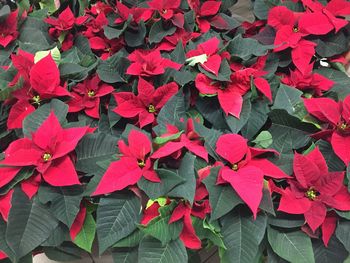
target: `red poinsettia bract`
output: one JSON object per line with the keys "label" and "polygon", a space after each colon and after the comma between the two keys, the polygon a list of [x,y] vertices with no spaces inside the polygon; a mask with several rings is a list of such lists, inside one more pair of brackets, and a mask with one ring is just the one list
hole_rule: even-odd
{"label": "red poinsettia bract", "polygon": [[69,108],[69,112],[78,112],[82,110],[89,116],[93,118],[99,118],[99,112],[100,98],[113,92],[115,88],[102,82],[97,74],[91,78],[86,79],[81,83],[77,84],[72,90],[72,99],[68,102]]}
{"label": "red poinsettia bract", "polygon": [[350,195],[343,183],[344,176],[344,172],[328,172],[328,168],[325,159],[317,147],[307,155],[297,154],[294,157],[293,167],[295,178],[288,181],[290,185],[284,189],[274,189],[281,194],[281,198],[278,210],[291,214],[304,214],[307,223],[313,231],[314,231],[324,223],[327,212],[327,208],[334,208],[342,211],[346,211],[350,210]]}
{"label": "red poinsettia bract", "polygon": [[[214,37],[200,44],[198,44],[197,49],[189,51],[186,55],[188,59],[187,60],[187,61],[192,61],[192,60],[196,59],[200,61],[200,66],[204,69],[211,73],[216,75],[217,77],[219,71],[222,59],[220,55],[218,54],[220,41],[218,38]],[[192,66],[191,62],[190,63]]]}
{"label": "red poinsettia bract", "polygon": [[223,165],[219,173],[218,183],[229,183],[245,203],[246,203],[253,213],[254,217],[256,217],[262,197],[264,175],[277,179],[288,178],[289,176],[277,166],[265,158],[256,158],[257,156],[267,152],[269,152],[269,150],[256,149],[248,146],[246,139],[237,134],[226,134],[219,137],[216,146],[216,151],[218,155],[228,162],[228,165]]}
{"label": "red poinsettia bract", "polygon": [[330,141],[333,149],[337,156],[347,165],[350,163],[350,151],[348,150],[350,147],[350,96],[347,96],[343,101],[338,103],[333,100],[329,98],[316,98],[304,99],[304,104],[308,112],[315,117],[321,121],[330,124],[323,131],[319,133],[319,136],[323,136],[327,140],[330,135]]}
{"label": "red poinsettia bract", "polygon": [[115,99],[117,103],[117,106],[114,110],[114,112],[125,118],[138,118],[138,123],[141,128],[155,121],[155,116],[159,111],[172,96],[176,94],[178,90],[178,86],[175,82],[171,82],[164,85],[155,89],[153,85],[140,77],[138,83],[137,90],[138,88],[138,96],[134,95],[134,93],[130,92],[120,92],[113,94]]}
{"label": "red poinsettia bract", "polygon": [[126,72],[128,74],[138,76],[150,77],[155,75],[159,75],[164,73],[166,68],[172,68],[178,70],[182,67],[182,65],[172,61],[169,59],[162,57],[159,50],[136,50],[130,54],[127,58],[131,61],[131,65],[128,68]]}
{"label": "red poinsettia bract", "polygon": [[[188,119],[186,124],[186,128],[184,132],[177,138],[173,141],[168,142],[153,153],[151,157],[154,159],[157,159],[175,154],[178,158],[181,154],[181,149],[185,148],[189,151],[207,161],[208,161],[208,153],[204,146],[203,147],[203,142],[199,134],[195,131],[194,124],[192,119]],[[167,125],[168,132],[160,137],[169,137],[173,135],[179,134],[180,132],[176,126],[171,125]]]}
{"label": "red poinsettia bract", "polygon": [[5,151],[5,159],[0,163],[5,165],[19,167],[34,166],[46,182],[54,186],[67,186],[76,184],[80,184],[74,165],[68,154],[74,150],[77,144],[87,131],[88,127],[83,127],[63,129],[54,113],[52,111],[48,117],[35,132],[32,133],[32,138],[23,138],[13,141]]}
{"label": "red poinsettia bract", "polygon": [[121,190],[138,182],[142,176],[148,180],[154,182],[160,182],[159,177],[153,169],[151,159],[150,161],[149,155],[152,149],[152,144],[149,138],[141,132],[136,130],[131,130],[128,136],[128,144],[127,146],[123,140],[118,140],[118,145],[120,152],[122,155],[119,160],[112,162],[103,176],[93,195],[107,194],[116,191]]}
{"label": "red poinsettia bract", "polygon": [[8,15],[5,20],[0,22],[0,33],[1,31],[0,38],[0,46],[4,47],[5,48],[12,42],[16,39],[19,33],[18,34],[17,27],[17,22],[18,10],[15,10]]}
{"label": "red poinsettia bract", "polygon": [[44,100],[56,97],[65,96],[71,96],[64,84],[63,88],[60,84],[60,73],[58,68],[51,55],[50,54],[43,58],[34,65],[34,56],[31,54],[20,50],[17,55],[13,55],[14,66],[19,70],[12,83],[15,84],[21,76],[24,81],[22,88],[13,92],[13,97],[17,99],[17,102],[12,106],[7,123],[9,129],[20,128],[22,127],[22,122],[26,116],[35,110],[35,106],[40,105],[41,101]]}

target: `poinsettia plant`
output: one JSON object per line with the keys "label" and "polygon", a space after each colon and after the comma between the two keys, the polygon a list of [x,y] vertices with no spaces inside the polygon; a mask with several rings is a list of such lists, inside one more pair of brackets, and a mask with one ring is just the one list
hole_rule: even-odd
{"label": "poinsettia plant", "polygon": [[213,253],[220,262],[319,262],[350,262],[350,164],[350,80],[348,76],[350,31],[350,2],[346,0],[256,0],[251,2],[255,21],[244,21],[235,10],[236,0],[174,0],[108,1],[90,0],[0,1],[0,262],[31,262],[34,255],[41,253],[54,260],[67,261],[87,256],[95,246],[99,254],[111,253],[115,262],[204,262],[202,251]]}

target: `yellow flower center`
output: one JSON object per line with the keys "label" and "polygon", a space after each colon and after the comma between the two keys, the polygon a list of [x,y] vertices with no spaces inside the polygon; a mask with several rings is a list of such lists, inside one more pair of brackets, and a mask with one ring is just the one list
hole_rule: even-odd
{"label": "yellow flower center", "polygon": [[310,188],[305,194],[308,199],[311,200],[315,200],[317,196],[317,191],[312,188]]}
{"label": "yellow flower center", "polygon": [[44,162],[49,162],[47,161],[51,160],[52,156],[50,153],[44,153],[42,157],[42,160],[43,158]]}
{"label": "yellow flower center", "polygon": [[299,28],[296,26],[293,27],[293,32],[297,33],[298,31],[299,33]]}
{"label": "yellow flower center", "polygon": [[94,97],[95,95],[95,91],[91,90],[89,90],[87,94],[89,98],[90,97]]}
{"label": "yellow flower center", "polygon": [[32,97],[32,99],[35,104],[40,105],[40,103],[41,99],[39,95],[36,95]]}
{"label": "yellow flower center", "polygon": [[150,104],[148,108],[149,113],[155,113],[156,111],[156,109],[154,105]]}
{"label": "yellow flower center", "polygon": [[347,124],[346,123],[342,123],[339,127],[341,130],[345,130],[347,128]]}
{"label": "yellow flower center", "polygon": [[141,168],[144,168],[146,164],[145,163],[143,160],[139,160],[138,162],[138,166]]}
{"label": "yellow flower center", "polygon": [[238,169],[238,164],[233,164],[232,166],[232,170],[237,171]]}

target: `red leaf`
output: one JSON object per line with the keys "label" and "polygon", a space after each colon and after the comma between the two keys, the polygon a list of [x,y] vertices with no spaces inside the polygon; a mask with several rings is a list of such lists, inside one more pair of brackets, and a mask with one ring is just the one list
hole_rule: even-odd
{"label": "red leaf", "polygon": [[336,132],[333,132],[331,139],[331,144],[336,155],[344,162],[346,166],[349,164],[350,160],[350,150],[349,152],[350,146],[350,136],[342,136]]}
{"label": "red leaf", "polygon": [[329,122],[336,126],[339,121],[341,116],[339,107],[338,103],[331,99],[327,98],[312,98],[308,99],[304,99],[304,104],[308,112],[320,120],[324,122]]}
{"label": "red leaf", "polygon": [[101,180],[95,191],[92,195],[96,195],[105,194],[121,190],[125,188],[138,182],[142,175],[142,171],[138,164],[137,159],[128,157],[123,157],[119,160],[111,163]]}
{"label": "red leaf", "polygon": [[313,232],[324,222],[326,215],[327,211],[326,207],[322,202],[314,201],[311,206],[309,210],[305,212],[304,216],[305,216],[306,221],[312,230]]}
{"label": "red leaf", "polygon": [[7,194],[0,196],[0,214],[1,214],[3,219],[7,222],[10,210],[12,205],[11,203],[12,195],[14,191],[12,188]]}
{"label": "red leaf", "polygon": [[254,81],[254,83],[258,90],[263,94],[272,102],[272,95],[271,91],[270,86],[267,80],[263,78],[255,78]]}
{"label": "red leaf", "polygon": [[80,209],[71,227],[70,228],[70,236],[73,241],[81,230],[84,224],[85,219],[86,215],[86,207],[84,207],[81,203],[80,208]]}
{"label": "red leaf", "polygon": [[242,160],[248,151],[247,140],[245,139],[241,136],[237,134],[227,134],[220,136],[216,144],[216,152],[223,158],[228,161],[232,164],[235,164]]}
{"label": "red leaf", "polygon": [[253,166],[245,166],[236,171],[227,168],[222,169],[222,178],[231,184],[232,187],[251,210],[253,213],[255,219],[258,211],[258,208],[262,198],[263,180],[263,172],[259,169]]}
{"label": "red leaf", "polygon": [[80,182],[77,173],[73,164],[71,160],[68,156],[65,156],[58,159],[54,160],[44,173],[42,175],[45,181],[51,185],[54,186],[69,186],[73,185],[80,184]]}
{"label": "red leaf", "polygon": [[21,169],[20,167],[0,167],[0,188],[4,186],[10,182],[17,174]]}
{"label": "red leaf", "polygon": [[319,170],[318,166],[309,160],[306,156],[296,153],[294,157],[293,166],[294,173],[297,180],[304,188],[308,188],[314,185],[319,179],[321,175],[321,171]]}

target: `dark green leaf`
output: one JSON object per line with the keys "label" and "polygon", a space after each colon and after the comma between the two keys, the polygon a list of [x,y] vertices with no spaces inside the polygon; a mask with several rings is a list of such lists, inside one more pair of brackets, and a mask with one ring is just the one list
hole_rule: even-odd
{"label": "dark green leaf", "polygon": [[183,198],[187,200],[192,204],[194,200],[194,198],[196,187],[196,179],[194,169],[194,161],[196,157],[192,154],[186,153],[182,160],[178,171],[178,175],[185,180],[185,182],[174,187],[168,194],[170,196],[176,197]]}
{"label": "dark green leaf", "polygon": [[40,201],[44,204],[48,204],[51,212],[54,216],[68,227],[70,228],[74,221],[80,209],[80,203],[82,199],[83,188],[79,186],[61,187],[53,187],[46,185],[42,185],[39,189],[38,193],[38,197]]}
{"label": "dark green leaf", "polygon": [[99,253],[102,254],[106,249],[114,244],[118,241],[132,233],[136,228],[136,224],[139,223],[141,217],[140,212],[141,206],[140,201],[135,195],[129,194],[130,195],[116,193],[111,195],[107,197],[101,198],[99,205],[97,209],[97,232],[99,247]]}
{"label": "dark green leaf", "polygon": [[313,243],[313,247],[315,258],[315,262],[320,263],[324,263],[343,262],[347,258],[349,253],[346,251],[344,247],[335,236],[331,236],[333,237],[329,240],[328,246],[326,247],[321,239],[315,240]]}
{"label": "dark green leaf", "polygon": [[256,40],[251,38],[242,38],[241,34],[236,36],[236,37],[232,39],[227,47],[227,51],[232,55],[240,58],[244,60],[248,60],[249,59],[253,56],[262,56],[267,54],[268,50],[272,48],[272,46],[265,46],[261,44]]}
{"label": "dark green leaf", "polygon": [[171,241],[164,246],[158,240],[151,237],[144,237],[141,242],[139,247],[138,254],[138,262],[149,263],[164,263],[187,262],[188,256],[187,258],[187,253],[182,241],[178,239]]}
{"label": "dark green leaf", "polygon": [[268,227],[268,240],[274,252],[281,257],[293,263],[315,263],[314,254],[312,248],[311,239],[304,233],[300,231],[288,232],[281,232],[270,227]]}
{"label": "dark green leaf", "polygon": [[259,250],[259,246],[265,234],[266,229],[267,219],[266,215],[262,214],[257,216],[255,221],[251,215],[247,215],[242,212],[232,212],[224,217],[222,221],[222,233],[225,245],[227,249],[221,257],[224,262],[242,262],[251,263],[256,256]]}
{"label": "dark green leaf", "polygon": [[297,104],[301,102],[301,95],[304,93],[299,90],[295,88],[291,87],[288,86],[281,83],[277,92],[272,109],[283,109],[287,111],[290,115],[295,115],[297,108],[296,109]]}
{"label": "dark green leaf", "polygon": [[138,25],[138,29],[137,30],[129,28],[125,31],[124,36],[125,41],[128,46],[132,47],[136,47],[141,45],[144,44],[144,40],[146,35],[146,28],[145,24],[143,20],[142,19]]}
{"label": "dark green leaf", "polygon": [[113,250],[112,255],[114,263],[134,263],[138,262],[138,252],[137,248],[123,248],[121,249],[117,249]]}
{"label": "dark green leaf", "polygon": [[305,146],[310,140],[309,134],[317,131],[313,125],[301,122],[299,119],[290,115],[284,110],[273,110],[269,115],[272,121],[272,125],[269,131],[271,133],[273,140],[273,144],[270,146],[275,149],[281,153],[286,153],[290,152],[294,149],[297,149]]}
{"label": "dark green leaf", "polygon": [[119,52],[110,57],[106,60],[102,60],[100,61],[98,66],[97,67],[97,73],[101,80],[107,83],[111,83],[122,82],[126,83],[128,81],[128,77],[125,73],[130,64],[129,60],[126,58],[127,54],[123,51],[119,51]]}
{"label": "dark green leaf", "polygon": [[249,118],[247,122],[243,128],[241,130],[242,135],[249,140],[253,138],[256,134],[266,122],[268,117],[267,113],[269,112],[269,109],[267,104],[266,101],[257,101],[251,104],[251,113]]}
{"label": "dark green leaf", "polygon": [[18,259],[24,256],[40,245],[47,239],[58,224],[58,222],[48,209],[38,202],[36,197],[32,202],[19,188],[15,190],[12,199],[12,207],[10,211],[6,233],[6,238],[7,242],[15,254],[15,258]]}
{"label": "dark green leaf", "polygon": [[150,44],[157,43],[161,42],[165,36],[171,35],[176,31],[176,27],[172,26],[168,28],[164,28],[162,19],[160,19],[160,20],[154,23],[151,28],[149,32],[149,40]]}
{"label": "dark green leaf", "polygon": [[315,73],[318,73],[330,79],[335,82],[334,86],[332,88],[332,92],[333,92],[337,93],[338,97],[343,100],[349,93],[350,95],[350,78],[343,72],[329,68],[323,68],[315,70]]}
{"label": "dark green leaf", "polygon": [[343,31],[340,31],[336,34],[330,34],[328,37],[324,38],[318,39],[315,41],[317,44],[316,48],[316,52],[322,57],[332,57],[336,55],[338,55],[348,50],[348,41]]}
{"label": "dark green leaf", "polygon": [[168,193],[178,185],[185,182],[185,179],[182,175],[181,177],[178,170],[174,171],[165,169],[157,169],[156,171],[161,180],[161,183],[157,183],[146,180],[148,179],[141,178],[137,183],[141,190],[143,190],[147,195],[147,196],[153,200],[158,198],[159,197],[168,195]]}
{"label": "dark green leaf", "polygon": [[242,203],[242,201],[234,191],[231,186],[227,185],[216,185],[217,177],[220,167],[215,167],[210,170],[210,175],[203,180],[204,183],[209,193],[209,198],[210,204],[212,208],[211,216],[211,220],[215,220],[221,217],[231,211],[237,205]]}
{"label": "dark green leaf", "polygon": [[83,172],[88,173],[95,173],[98,166],[97,163],[106,160],[111,160],[113,156],[117,154],[117,138],[111,135],[103,133],[95,133],[93,134],[89,134],[83,137],[77,146],[76,151],[77,156],[76,169]]}
{"label": "dark green leaf", "polygon": [[339,240],[344,246],[349,253],[350,251],[350,237],[349,233],[350,229],[350,222],[348,221],[340,221],[336,229],[336,233],[335,231],[336,236]]}

